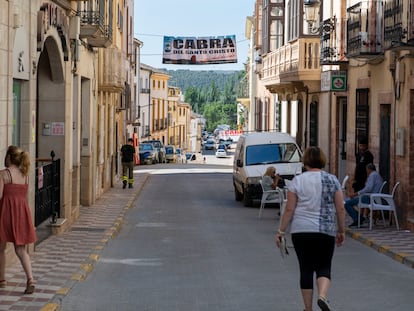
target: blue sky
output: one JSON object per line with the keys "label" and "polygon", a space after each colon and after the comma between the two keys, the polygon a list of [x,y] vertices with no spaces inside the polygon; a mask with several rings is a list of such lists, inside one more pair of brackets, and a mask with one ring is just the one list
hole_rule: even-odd
{"label": "blue sky", "polygon": [[[182,69],[201,70],[244,70],[243,63],[246,63],[249,43],[245,36],[245,22],[247,16],[252,16],[254,11],[254,0],[208,0],[204,1],[196,0],[163,0],[159,1],[151,0],[134,0],[134,37],[144,42],[144,45],[141,51],[141,62],[156,68],[164,68],[172,70]],[[211,36],[232,35],[236,35],[238,63],[231,64],[209,65],[178,65],[162,64],[163,36],[192,36],[196,37]]]}

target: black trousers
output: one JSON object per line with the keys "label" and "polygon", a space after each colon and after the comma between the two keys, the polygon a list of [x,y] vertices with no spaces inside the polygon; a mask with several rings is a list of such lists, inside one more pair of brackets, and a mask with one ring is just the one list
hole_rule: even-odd
{"label": "black trousers", "polygon": [[335,245],[335,237],[320,233],[292,233],[292,241],[298,258],[300,270],[300,289],[313,289],[314,282],[313,279],[315,273],[317,278],[322,277],[331,278],[331,266]]}

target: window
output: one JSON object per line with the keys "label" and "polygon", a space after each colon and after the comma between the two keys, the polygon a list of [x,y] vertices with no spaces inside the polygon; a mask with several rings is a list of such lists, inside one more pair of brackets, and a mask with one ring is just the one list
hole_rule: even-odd
{"label": "window", "polygon": [[262,116],[263,112],[262,107],[263,107],[261,98],[256,97],[255,100],[255,116],[254,114],[255,122],[255,129],[256,131],[260,131],[263,130],[262,120]]}
{"label": "window", "polygon": [[275,130],[278,131],[282,131],[281,120],[282,119],[282,115],[281,102],[275,102],[274,113],[275,111]]}
{"label": "window", "polygon": [[262,38],[263,53],[267,53],[280,47],[284,44],[283,36],[284,32],[284,0],[262,0]]}
{"label": "window", "polygon": [[287,5],[288,5],[288,17],[289,15],[288,29],[287,40],[289,41],[298,38],[299,34],[299,12],[302,12],[302,8],[301,5],[302,1],[289,1]]}
{"label": "window", "polygon": [[123,17],[122,12],[118,3],[118,17],[117,24],[118,22],[118,27],[122,33],[123,27]]}
{"label": "window", "polygon": [[309,123],[310,121],[309,128],[309,145],[312,146],[317,146],[318,144],[318,102],[314,101],[310,103],[310,118]]}
{"label": "window", "polygon": [[20,145],[20,137],[21,117],[21,91],[22,85],[21,81],[15,80],[13,80],[13,102],[12,135],[12,144],[18,146]]}
{"label": "window", "polygon": [[369,89],[357,89],[356,94],[356,114],[355,127],[356,125],[355,134],[356,134],[355,141],[357,142],[359,137],[369,137],[369,103],[368,105],[369,97]]}
{"label": "window", "polygon": [[300,162],[301,158],[299,151],[296,145],[291,143],[283,143],[279,144],[274,144],[252,145],[246,148],[246,166],[253,165],[271,164],[278,163],[291,163]]}

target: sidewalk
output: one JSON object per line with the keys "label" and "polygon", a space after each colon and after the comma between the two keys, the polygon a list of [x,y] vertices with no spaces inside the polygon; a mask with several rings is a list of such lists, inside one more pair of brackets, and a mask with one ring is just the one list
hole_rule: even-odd
{"label": "sidewalk", "polygon": [[[133,204],[149,176],[145,174],[135,174],[135,184],[133,189],[123,189],[120,183],[108,191],[92,207],[82,207],[79,218],[67,232],[49,237],[36,246],[35,251],[32,255],[33,271],[36,282],[36,289],[34,295],[23,295],[26,279],[19,262],[7,268],[6,275],[8,283],[6,289],[0,289],[0,311],[7,310],[33,310],[50,311],[59,310],[59,302],[70,290],[76,282],[85,279],[88,273],[92,271],[95,262],[99,260],[100,253],[110,239],[115,237],[122,225],[125,213]],[[365,227],[358,229],[347,229],[347,235],[409,267],[414,268],[414,234],[403,230],[397,231],[393,228],[385,228],[378,224],[371,232]]]}
{"label": "sidewalk", "polygon": [[358,229],[358,228],[347,229],[347,236],[352,238],[374,249],[379,252],[384,254],[399,262],[408,266],[414,269],[414,233],[406,230],[401,230],[397,231],[395,227],[385,227],[381,224],[374,225],[371,231],[366,223],[365,226]]}
{"label": "sidewalk", "polygon": [[59,310],[59,297],[68,293],[75,282],[85,279],[88,273],[92,271],[94,264],[99,258],[99,254],[109,240],[115,236],[121,227],[125,213],[132,205],[144,185],[148,175],[144,174],[135,174],[134,189],[122,189],[122,183],[120,182],[104,194],[93,206],[81,207],[80,216],[68,231],[58,235],[53,235],[36,245],[35,252],[31,255],[34,277],[36,281],[36,288],[33,295],[23,295],[26,284],[26,278],[19,261],[6,268],[7,287],[0,290],[0,311],[7,310],[39,310],[46,311]]}

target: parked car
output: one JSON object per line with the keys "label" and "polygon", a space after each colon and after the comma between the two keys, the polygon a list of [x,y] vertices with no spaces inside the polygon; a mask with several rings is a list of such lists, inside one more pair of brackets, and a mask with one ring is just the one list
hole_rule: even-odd
{"label": "parked car", "polygon": [[230,148],[230,147],[233,142],[232,138],[226,138],[228,139],[220,138],[219,140],[219,144],[224,144],[226,146],[226,150]]}
{"label": "parked car", "polygon": [[208,139],[204,144],[204,149],[207,150],[213,150],[215,149],[215,145],[216,145],[214,140],[212,139]]}
{"label": "parked car", "polygon": [[243,200],[245,206],[251,206],[254,200],[260,200],[262,196],[262,191],[260,181],[267,167],[272,166],[276,168],[278,174],[284,179],[290,180],[296,175],[302,173],[301,151],[294,138],[287,133],[273,132],[255,132],[241,135],[238,141],[235,151],[233,169],[233,183],[235,194],[235,198],[238,202]]}
{"label": "parked car", "polygon": [[157,150],[152,143],[142,143],[140,144],[139,145],[139,151],[140,163],[143,164],[153,164],[158,163],[159,156]]}
{"label": "parked car", "polygon": [[176,150],[174,145],[167,145],[166,147],[165,145],[166,158],[166,162],[168,163],[172,162],[175,163],[176,161]]}
{"label": "parked car", "polygon": [[196,159],[196,154],[194,153],[186,153],[186,159],[187,163],[191,161],[195,161]]}
{"label": "parked car", "polygon": [[233,142],[234,141],[230,138],[227,139],[223,141],[224,145],[226,145],[227,149],[230,149],[231,146]]}
{"label": "parked car", "polygon": [[147,141],[142,142],[145,143],[149,143],[153,144],[153,146],[157,149],[158,153],[158,163],[165,163],[166,161],[166,154],[165,149],[163,143],[159,140],[149,140]]}
{"label": "parked car", "polygon": [[225,149],[221,148],[219,150],[218,148],[215,154],[216,157],[219,158],[225,158],[227,157],[227,153]]}

